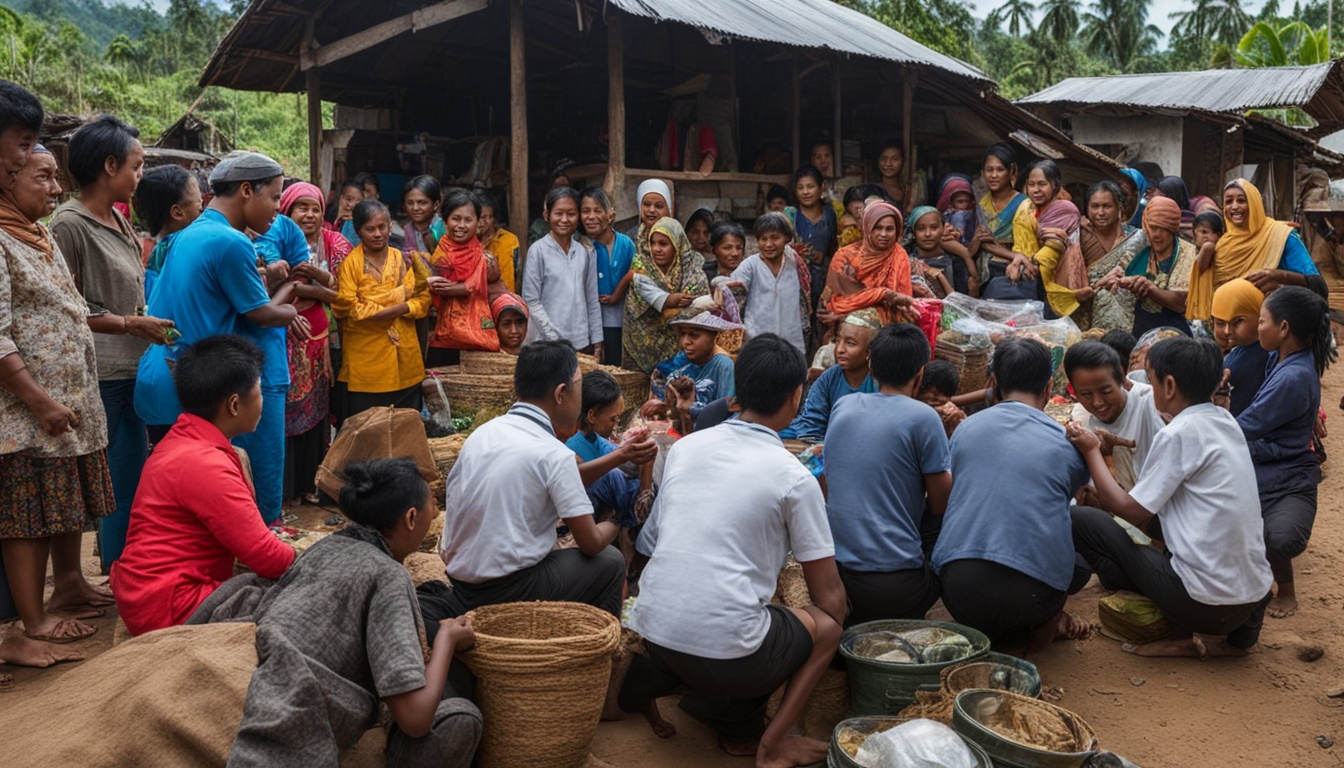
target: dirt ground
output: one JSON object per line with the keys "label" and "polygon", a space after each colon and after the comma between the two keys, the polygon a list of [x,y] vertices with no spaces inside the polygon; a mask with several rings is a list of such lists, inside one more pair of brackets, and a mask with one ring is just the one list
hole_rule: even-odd
{"label": "dirt ground", "polygon": [[[1338,629],[1344,622],[1344,519],[1338,518],[1344,498],[1344,413],[1337,408],[1344,391],[1344,365],[1327,373],[1323,398],[1331,432],[1325,441],[1330,456],[1320,490],[1318,518],[1309,550],[1296,561],[1300,611],[1287,619],[1267,619],[1259,646],[1245,659],[1145,659],[1122,653],[1118,643],[1099,637],[1084,641],[1057,643],[1034,659],[1046,684],[1063,692],[1058,704],[1079,714],[1092,726],[1104,746],[1147,768],[1158,766],[1288,766],[1304,768],[1344,765],[1344,744],[1323,748],[1344,737],[1344,698],[1329,698],[1328,693],[1344,687],[1344,637]],[[662,713],[679,731],[675,737],[660,741],[639,717],[600,724],[592,752],[597,759],[617,768],[743,767],[751,763],[745,758],[729,758],[717,749],[712,731],[677,710],[674,699],[663,701]],[[14,675],[14,687],[0,693],[0,706],[13,706],[45,687],[73,665],[65,665],[45,671],[0,666],[0,672]],[[381,765],[379,733],[371,732],[341,764],[351,768]],[[111,648],[115,614],[98,621],[100,632],[77,647],[90,657]],[[1070,611],[1095,622],[1097,600],[1105,594],[1094,583],[1069,602]],[[86,543],[86,570],[96,574],[91,538]],[[1314,648],[1324,652],[1315,661],[1306,661]]]}

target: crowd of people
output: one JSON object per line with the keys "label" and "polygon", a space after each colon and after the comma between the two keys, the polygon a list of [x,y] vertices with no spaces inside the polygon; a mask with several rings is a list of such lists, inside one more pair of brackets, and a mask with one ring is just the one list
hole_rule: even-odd
{"label": "crowd of people", "polygon": [[[1177,176],[1150,179],[1131,168],[1071,199],[1057,164],[1045,159],[1023,167],[1007,143],[987,149],[977,179],[954,173],[933,187],[904,171],[900,148],[882,148],[874,182],[839,191],[826,141],[747,229],[705,208],[679,219],[672,186],[655,178],[638,185],[636,227],[617,233],[615,206],[600,186],[576,190],[557,178],[525,255],[488,197],[420,175],[404,185],[398,220],[371,175],[349,180],[331,195],[256,152],[230,153],[211,172],[207,189],[174,165],[147,171],[135,128],[104,115],[72,135],[66,171],[79,190],[62,204],[56,158],[37,143],[42,105],[16,84],[0,81],[0,472],[1,618],[22,621],[0,639],[0,660],[39,667],[83,658],[73,647],[114,604],[132,636],[180,625],[249,618],[257,622],[260,656],[233,755],[257,765],[295,757],[292,729],[319,727],[302,749],[330,755],[356,741],[381,700],[393,715],[388,762],[469,765],[481,730],[469,676],[450,659],[472,643],[471,609],[525,599],[581,601],[620,617],[624,599],[637,594],[627,621],[648,647],[613,686],[613,710],[644,714],[661,737],[674,734],[655,701],[685,686],[681,707],[716,728],[723,748],[767,766],[815,764],[826,746],[793,732],[811,691],[835,657],[842,628],[878,619],[923,618],[936,602],[1005,652],[1024,653],[1089,630],[1065,605],[1095,575],[1105,589],[1138,591],[1162,609],[1172,635],[1128,650],[1141,655],[1241,654],[1256,643],[1263,617],[1297,610],[1292,561],[1308,546],[1323,458],[1320,378],[1335,357],[1324,282],[1291,224],[1270,219],[1254,184],[1236,178],[1214,199],[1192,195]],[[426,370],[458,366],[464,351],[514,355],[515,405],[471,431],[437,500],[410,461],[395,457],[346,466],[338,504],[351,524],[299,556],[275,535],[288,505],[317,502],[316,470],[345,420],[381,405],[422,411]],[[1056,361],[1040,341],[1012,335],[996,341],[984,390],[963,392],[955,367],[934,357],[937,303],[954,293],[989,299],[1031,299],[1090,333]],[[448,580],[416,588],[396,564],[417,548],[440,504],[446,512],[439,548]],[[608,371],[582,372],[578,353],[650,375],[650,400],[630,405]],[[787,609],[770,601],[788,556],[800,563],[813,605]],[[81,535],[94,527],[111,592],[90,585],[80,567]],[[1077,405],[1066,427],[1043,412],[1061,365]],[[320,668],[333,681],[319,690],[297,668]],[[783,449],[784,438],[822,445],[798,457]],[[767,725],[766,699],[787,680],[784,697]],[[232,579],[235,559],[253,573]],[[640,424],[619,423],[631,405]],[[1136,346],[1154,328],[1164,339]]]}

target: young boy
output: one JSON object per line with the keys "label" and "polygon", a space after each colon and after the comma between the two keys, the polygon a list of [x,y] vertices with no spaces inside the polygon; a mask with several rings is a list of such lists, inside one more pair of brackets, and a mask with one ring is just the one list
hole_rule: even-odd
{"label": "young boy", "polygon": [[256,428],[262,413],[261,369],[262,354],[255,344],[239,336],[212,336],[196,342],[176,362],[174,378],[183,413],[147,460],[132,509],[126,547],[121,558],[112,565],[111,581],[120,614],[132,636],[182,623],[220,584],[232,576],[235,558],[263,578],[276,579],[294,562],[294,550],[276,538],[263,521],[236,451],[229,441]]}
{"label": "young boy", "polygon": [[943,515],[952,486],[947,439],[941,417],[915,398],[930,354],[928,340],[917,326],[897,323],[880,329],[870,346],[871,370],[879,388],[877,393],[857,393],[836,403],[826,434],[825,449],[827,508],[840,576],[852,606],[847,626],[882,619],[921,619],[939,596],[938,580],[925,562],[920,528],[925,514]]}
{"label": "young boy", "polygon": [[1153,404],[1152,386],[1126,378],[1120,355],[1101,341],[1085,340],[1075,344],[1067,350],[1062,363],[1077,402],[1071,418],[1092,430],[1103,430],[1105,445],[1110,450],[1115,468],[1115,476],[1122,488],[1131,489],[1143,468],[1147,453],[1154,437],[1164,426],[1161,415]]}
{"label": "young boy", "polygon": [[676,318],[669,323],[676,331],[681,352],[656,367],[652,384],[652,399],[645,407],[650,409],[649,416],[655,416],[658,409],[670,414],[679,433],[685,435],[694,430],[694,422],[707,404],[722,397],[731,397],[734,393],[734,361],[716,345],[718,336],[723,331],[741,330],[741,326],[723,319],[708,310],[687,318]]}
{"label": "young boy", "polygon": [[942,580],[942,600],[955,621],[983,631],[997,650],[1022,652],[1038,650],[1057,636],[1076,637],[1085,634],[1087,628],[1064,611],[1067,595],[1082,589],[1091,573],[1077,571],[1071,537],[1070,502],[1087,479],[1087,467],[1069,445],[1062,428],[1042,411],[1051,394],[1052,367],[1049,348],[1036,340],[1013,337],[1002,340],[993,353],[989,383],[997,404],[966,419],[949,443],[953,486],[931,564]]}
{"label": "young boy", "polygon": [[799,439],[818,443],[824,438],[833,407],[842,398],[856,392],[872,393],[877,391],[877,385],[869,371],[869,344],[883,325],[875,309],[867,309],[850,313],[839,327],[835,348],[836,363],[819,376],[812,385],[802,410],[780,434],[782,438]]}
{"label": "young boy", "polygon": [[957,427],[966,419],[967,415],[954,400],[960,384],[960,376],[954,365],[946,360],[932,360],[924,368],[917,399],[933,408],[941,418],[946,434],[949,439]]}
{"label": "young boy", "polygon": [[[1085,459],[1104,509],[1077,506],[1072,513],[1073,539],[1078,552],[1095,568],[1104,588],[1136,590],[1156,603],[1172,627],[1171,638],[1123,649],[1141,656],[1200,656],[1213,652],[1243,656],[1257,641],[1273,579],[1266,555],[1255,470],[1243,433],[1231,414],[1209,402],[1222,376],[1221,356],[1214,342],[1181,337],[1164,340],[1149,348],[1146,365],[1156,407],[1173,418],[1154,438],[1138,482],[1130,493],[1124,492],[1107,471],[1097,435],[1075,422],[1067,426],[1068,437]],[[1167,553],[1134,544],[1122,529],[1111,522],[1110,514],[1143,529],[1156,516],[1161,520]],[[1227,636],[1220,649],[1206,649],[1193,633]]]}
{"label": "young boy", "polygon": [[783,337],[804,353],[806,349],[806,332],[810,320],[809,299],[811,288],[811,279],[807,263],[789,244],[795,238],[795,229],[784,213],[767,213],[756,220],[754,231],[759,252],[745,259],[732,274],[731,278],[716,277],[713,285],[745,290],[747,297],[743,313],[746,341],[761,333],[773,333]]}
{"label": "young boy", "polygon": [[[661,492],[639,541],[639,550],[650,557],[630,626],[646,639],[648,656],[635,656],[618,700],[626,712],[642,711],[657,723],[656,699],[684,685],[690,688],[680,706],[717,729],[724,750],[735,755],[755,755],[757,766],[804,765],[824,760],[826,743],[791,734],[815,685],[835,655],[846,610],[845,592],[838,575],[822,491],[808,471],[783,449],[776,432],[786,426],[798,406],[806,372],[803,354],[779,336],[764,333],[744,345],[736,365],[736,397],[742,408],[741,418],[680,439],[669,452]],[[815,605],[793,610],[769,603],[790,550],[799,562]],[[768,728],[763,721],[769,696],[786,681],[785,695]]]}

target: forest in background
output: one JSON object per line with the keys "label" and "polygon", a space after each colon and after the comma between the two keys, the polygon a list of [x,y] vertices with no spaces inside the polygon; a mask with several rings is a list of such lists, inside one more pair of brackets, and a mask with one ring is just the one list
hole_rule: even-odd
{"label": "forest in background", "polygon": [[[1005,96],[1017,99],[1070,76],[1318,63],[1341,49],[1344,19],[1334,16],[1334,29],[1327,32],[1328,0],[1286,3],[1270,0],[1261,5],[1241,0],[1191,0],[1171,18],[1153,18],[1151,0],[1039,0],[1009,0],[984,7],[984,19],[959,0],[834,0],[869,15],[935,49],[971,63],[996,80]],[[197,87],[196,82],[213,49],[248,3],[242,0],[223,6],[207,0],[171,0],[163,13],[146,2],[136,5],[88,0],[8,0],[0,6],[0,77],[15,80],[37,93],[51,112],[78,114],[109,112],[135,125],[149,142],[190,109],[226,132],[237,146],[259,149],[277,158],[290,172],[305,173],[308,159],[305,104],[303,94],[270,94]],[[1304,116],[1286,112],[1278,116],[1295,123]],[[324,105],[328,126],[331,105]]]}

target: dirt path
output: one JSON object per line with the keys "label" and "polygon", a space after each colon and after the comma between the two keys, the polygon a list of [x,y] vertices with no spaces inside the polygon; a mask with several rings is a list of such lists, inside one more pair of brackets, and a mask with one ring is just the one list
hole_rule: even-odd
{"label": "dirt path", "polygon": [[[1115,642],[1099,637],[1083,642],[1059,642],[1035,659],[1046,684],[1064,690],[1059,704],[1082,715],[1096,731],[1102,745],[1148,768],[1167,766],[1265,767],[1311,768],[1344,765],[1344,744],[1324,750],[1316,737],[1344,741],[1344,699],[1328,699],[1327,692],[1344,687],[1344,638],[1338,629],[1344,621],[1344,584],[1340,584],[1344,553],[1344,413],[1337,408],[1344,391],[1344,364],[1328,373],[1323,398],[1332,432],[1325,442],[1330,456],[1320,490],[1319,511],[1310,549],[1296,561],[1300,612],[1285,620],[1267,619],[1259,647],[1246,659],[1185,660],[1140,658],[1123,653]],[[618,768],[737,767],[751,765],[745,758],[729,758],[716,748],[713,733],[665,700],[662,713],[680,732],[668,741],[656,738],[640,717],[600,725],[593,750],[595,757]],[[0,666],[0,673],[14,674],[15,684],[9,692],[0,692],[0,706],[16,706],[71,666],[42,671]],[[371,733],[343,766],[381,766],[378,733]],[[91,657],[111,647],[115,612],[98,622],[100,633],[78,647]],[[1070,611],[1095,622],[1097,599],[1104,594],[1094,585],[1070,601]],[[1319,660],[1305,661],[1298,655],[1312,647],[1324,651]],[[94,569],[90,539],[86,544],[86,569]]]}

